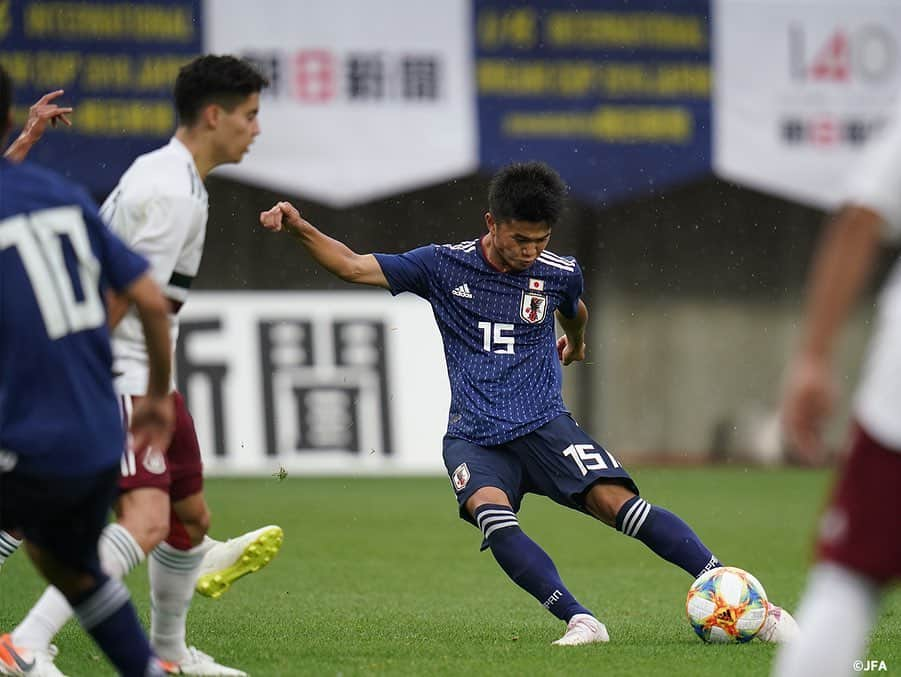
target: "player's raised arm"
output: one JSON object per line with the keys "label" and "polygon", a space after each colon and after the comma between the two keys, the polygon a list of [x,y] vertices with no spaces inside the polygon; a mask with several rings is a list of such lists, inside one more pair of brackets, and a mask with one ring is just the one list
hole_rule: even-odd
{"label": "player's raised arm", "polygon": [[362,255],[354,252],[343,243],[324,234],[303,218],[291,203],[283,201],[260,214],[260,222],[268,230],[275,232],[286,231],[298,238],[317,263],[341,279],[349,282],[389,288],[389,284],[375,256],[371,254]]}
{"label": "player's raised arm", "polygon": [[147,395],[136,402],[131,421],[131,430],[134,435],[134,447],[137,452],[149,446],[158,449],[168,448],[174,427],[174,405],[169,393],[171,373],[171,345],[168,315],[170,305],[149,273],[145,273],[126,289],[124,295],[136,308],[143,327],[149,365]]}
{"label": "player's raised arm", "polygon": [[585,329],[587,325],[588,315],[587,307],[581,299],[578,302],[576,315],[571,318],[557,310],[556,317],[565,334],[557,340],[557,350],[559,359],[565,366],[577,361],[585,360],[586,347],[585,340]]}
{"label": "player's raised arm", "polygon": [[20,162],[24,160],[30,150],[42,136],[48,125],[55,126],[59,122],[71,127],[71,121],[68,116],[74,110],[70,107],[62,107],[52,102],[64,93],[64,90],[57,90],[46,94],[30,107],[28,118],[20,134],[5,152],[4,157],[13,162]]}

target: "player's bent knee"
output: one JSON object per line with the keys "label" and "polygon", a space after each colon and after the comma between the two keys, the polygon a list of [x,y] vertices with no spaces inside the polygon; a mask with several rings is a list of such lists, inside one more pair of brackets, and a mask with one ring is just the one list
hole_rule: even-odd
{"label": "player's bent knee", "polygon": [[189,537],[192,544],[196,545],[201,542],[210,529],[211,519],[211,512],[201,492],[173,502],[173,519],[177,520]]}
{"label": "player's bent knee", "polygon": [[474,516],[477,509],[481,506],[487,504],[510,506],[511,504],[506,492],[496,487],[483,487],[479,489],[466,501],[465,506],[470,515]]}
{"label": "player's bent knee", "polygon": [[152,488],[144,488],[125,492],[120,496],[117,508],[118,522],[133,536],[144,552],[148,553],[167,537],[169,530],[169,514],[170,508],[168,495],[163,491]]}
{"label": "player's bent knee", "polygon": [[628,488],[619,483],[609,482],[598,482],[591,487],[585,497],[585,507],[592,516],[610,526],[616,526],[616,517],[623,505],[636,494]]}

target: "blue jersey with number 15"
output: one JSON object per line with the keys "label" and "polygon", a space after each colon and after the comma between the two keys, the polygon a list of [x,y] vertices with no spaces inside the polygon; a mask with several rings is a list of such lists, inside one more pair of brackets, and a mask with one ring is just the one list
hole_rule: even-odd
{"label": "blue jersey with number 15", "polygon": [[123,452],[124,434],[111,374],[112,363],[104,295],[106,288],[125,289],[147,269],[146,261],[132,252],[105,227],[88,195],[51,171],[25,164],[15,166],[0,158],[0,395],[0,465],[8,468],[13,458],[22,472],[61,475],[89,474],[115,465]]}
{"label": "blue jersey with number 15", "polygon": [[575,317],[583,286],[581,270],[575,260],[545,250],[530,268],[521,272],[500,272],[486,260],[479,239],[455,245],[428,245],[400,255],[375,254],[393,294],[409,291],[429,301],[442,336],[452,396],[447,433],[483,446],[497,445],[529,433],[567,411],[561,397],[561,367],[557,356],[554,316],[555,309],[568,317]]}

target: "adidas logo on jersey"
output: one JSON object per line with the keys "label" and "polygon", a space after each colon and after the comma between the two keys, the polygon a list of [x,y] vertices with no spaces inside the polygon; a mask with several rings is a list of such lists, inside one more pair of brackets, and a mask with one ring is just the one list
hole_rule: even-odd
{"label": "adidas logo on jersey", "polygon": [[467,298],[471,299],[473,296],[469,289],[468,284],[465,283],[452,290],[452,294],[463,298]]}

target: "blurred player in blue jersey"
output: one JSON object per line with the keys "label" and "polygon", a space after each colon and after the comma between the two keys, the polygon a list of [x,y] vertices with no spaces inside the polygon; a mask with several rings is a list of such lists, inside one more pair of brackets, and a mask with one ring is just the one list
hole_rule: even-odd
{"label": "blurred player in blue jersey", "polygon": [[[289,202],[280,202],[259,217],[267,230],[292,232],[320,265],[346,281],[387,288],[394,294],[410,291],[430,302],[443,340],[452,397],[443,451],[444,462],[458,500],[461,517],[480,528],[484,542],[507,575],[568,626],[556,645],[577,645],[609,641],[605,626],[567,590],[549,556],[521,530],[516,516],[525,493],[544,495],[560,504],[588,514],[647,545],[660,556],[695,576],[722,564],[681,518],[640,498],[637,486],[616,458],[583,431],[572,418],[561,398],[561,366],[585,359],[588,311],[582,299],[583,279],[578,262],[545,249],[564,205],[565,185],[548,165],[533,163],[510,165],[492,179],[485,222],[488,232],[480,238],[452,245],[429,245],[398,255],[381,254],[359,255],[306,222]],[[774,606],[760,638],[778,641],[791,617]],[[565,333],[556,339],[554,317]]]}
{"label": "blurred player in blue jersey", "polygon": [[[101,571],[96,546],[112,505],[125,437],[123,422],[112,382],[112,359],[104,295],[111,288],[127,295],[138,308],[145,327],[152,374],[146,395],[132,420],[132,432],[141,448],[167,446],[174,425],[174,410],[167,396],[170,367],[170,344],[165,301],[148,272],[148,264],[108,231],[87,195],[52,172],[0,158],[0,374],[0,528],[17,530],[24,538],[29,555],[44,577],[63,592],[85,630],[92,636],[121,674],[137,676],[164,674],[138,622],[126,589]],[[35,658],[12,643],[9,635],[0,636],[0,674],[34,674]],[[8,75],[0,67],[0,138],[9,131],[12,88]]]}
{"label": "blurred player in blue jersey", "polygon": [[[235,580],[268,564],[282,543],[282,529],[272,524],[221,543],[206,536],[211,517],[203,493],[202,461],[193,421],[173,381],[168,389],[175,408],[175,431],[169,446],[147,450],[128,447],[122,459],[116,521],[105,528],[100,539],[100,563],[106,573],[120,580],[148,555],[151,593],[151,644],[172,673],[227,677],[242,677],[245,672],[217,663],[212,656],[186,643],[186,620],[195,585],[202,594],[218,598]],[[231,56],[206,55],[195,59],[180,69],[173,94],[180,124],[168,145],[136,158],[99,211],[114,233],[150,261],[150,275],[164,291],[168,310],[168,325],[173,345],[178,333],[178,312],[185,300],[201,259],[207,224],[207,193],[202,182],[215,166],[240,161],[260,130],[257,118],[260,91],[268,83],[251,65]],[[109,316],[112,327],[113,371],[127,421],[148,386],[148,358],[142,321],[126,298],[111,296]],[[61,677],[49,642],[73,614],[64,597],[51,586],[12,633],[13,642],[31,652],[43,677]],[[13,536],[0,531],[0,558],[17,547]],[[33,141],[20,138],[19,158]]]}

